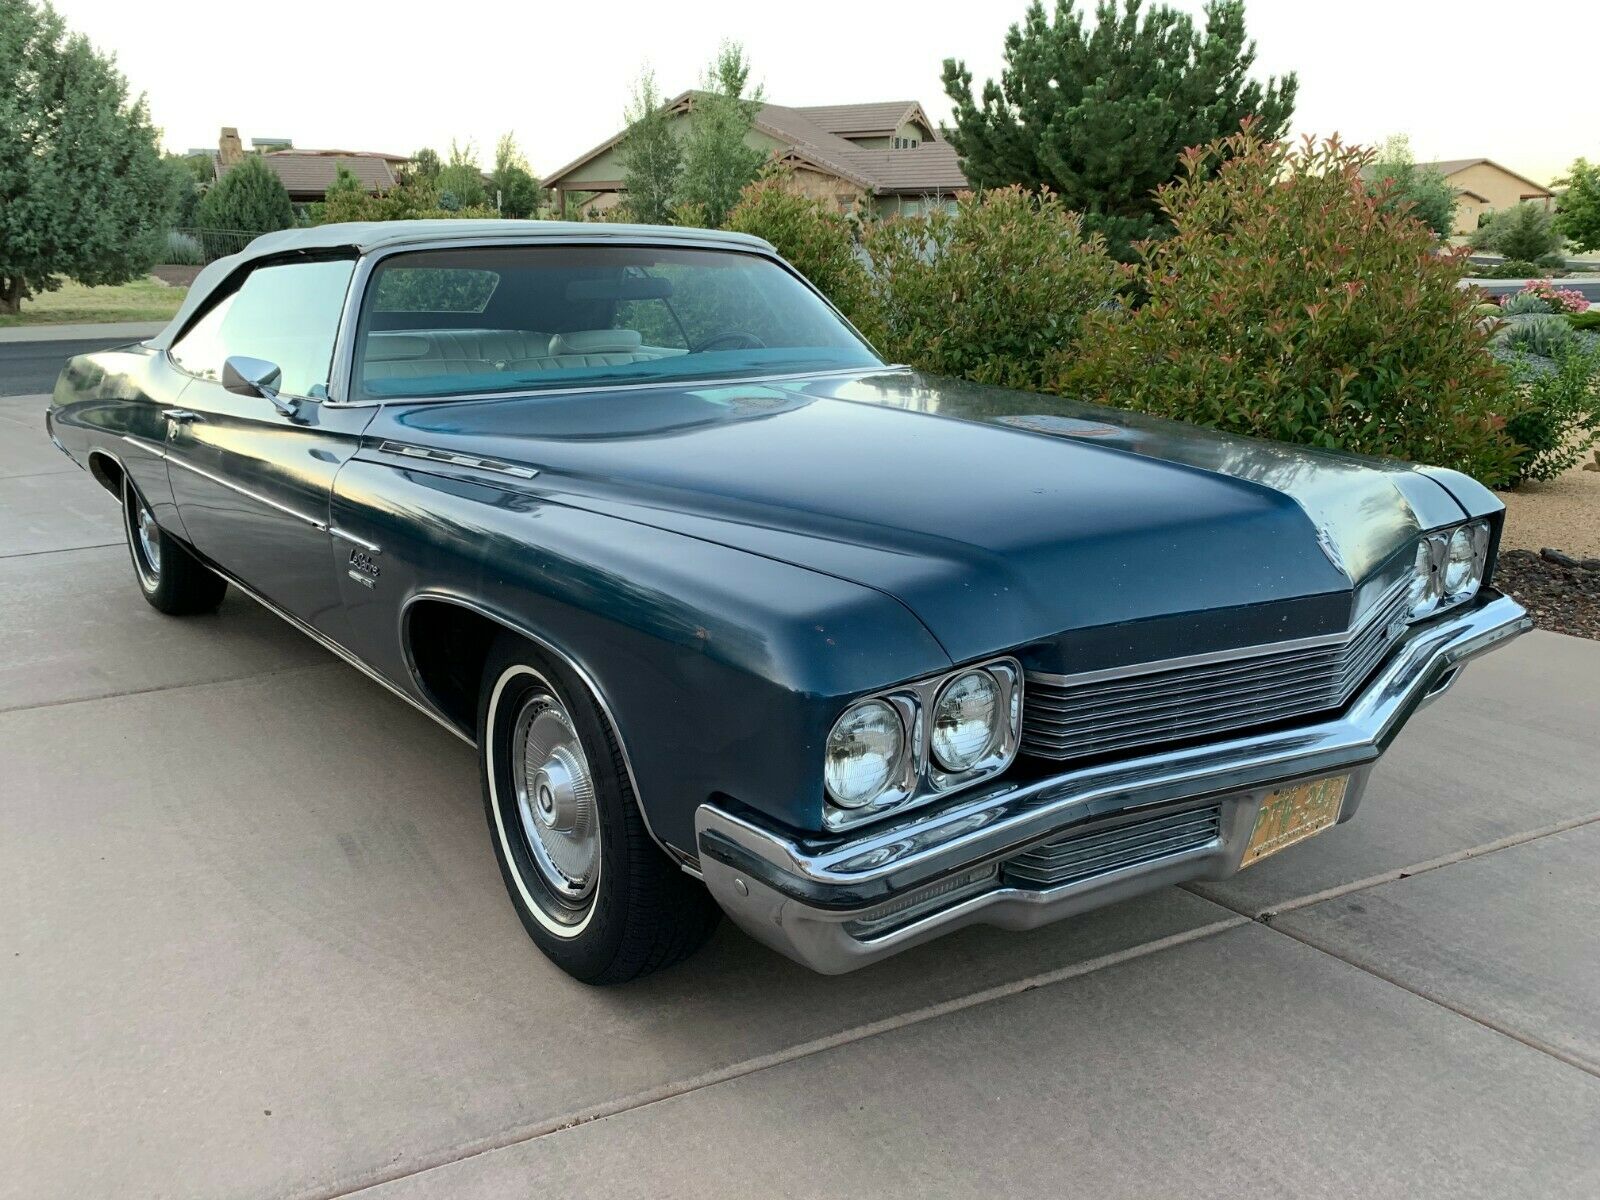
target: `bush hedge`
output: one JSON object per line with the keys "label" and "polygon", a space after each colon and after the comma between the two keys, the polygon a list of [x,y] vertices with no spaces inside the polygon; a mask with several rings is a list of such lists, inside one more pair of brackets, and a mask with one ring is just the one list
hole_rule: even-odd
{"label": "bush hedge", "polygon": [[215,231],[240,231],[257,234],[290,228],[294,223],[294,211],[288,194],[278,177],[256,154],[246,157],[206,191],[195,212],[198,228]]}
{"label": "bush hedge", "polygon": [[863,320],[867,290],[867,272],[856,251],[850,221],[822,201],[799,193],[788,175],[780,173],[747,186],[729,215],[727,228],[765,238],[852,321]]}
{"label": "bush hedge", "polygon": [[1362,184],[1363,153],[1336,141],[1270,144],[1247,132],[1184,153],[1180,177],[1158,193],[1174,236],[1143,247],[1133,280],[1148,300],[1135,310],[1090,316],[1077,351],[1057,355],[1053,388],[1082,397],[1249,435],[1456,467],[1492,484],[1508,484],[1517,474],[1518,448],[1503,428],[1513,393],[1507,371],[1486,352],[1487,334],[1474,314],[1475,295],[1462,287],[1463,260],[1435,255],[1431,232],[1407,215],[1384,211]]}
{"label": "bush hedge", "polygon": [[1008,387],[1041,389],[1048,383],[1056,356],[1074,347],[1086,316],[1115,302],[1120,273],[1100,236],[1084,237],[1081,217],[1048,192],[1036,196],[1017,186],[961,196],[953,211],[938,210],[926,216],[893,218],[869,227],[863,241],[870,263],[870,290],[862,314],[863,329],[887,358],[926,370]]}

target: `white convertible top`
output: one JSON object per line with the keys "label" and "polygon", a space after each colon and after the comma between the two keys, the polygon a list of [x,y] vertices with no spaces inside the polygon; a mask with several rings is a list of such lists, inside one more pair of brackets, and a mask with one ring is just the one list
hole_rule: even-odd
{"label": "white convertible top", "polygon": [[450,241],[481,243],[506,241],[530,243],[545,240],[604,242],[622,240],[635,243],[692,245],[774,251],[770,243],[748,234],[659,226],[535,220],[433,220],[338,223],[267,233],[255,238],[238,253],[217,259],[201,269],[172,322],[144,344],[165,350],[224,280],[254,261],[281,256],[332,250],[351,250],[360,253],[414,244],[434,244]]}

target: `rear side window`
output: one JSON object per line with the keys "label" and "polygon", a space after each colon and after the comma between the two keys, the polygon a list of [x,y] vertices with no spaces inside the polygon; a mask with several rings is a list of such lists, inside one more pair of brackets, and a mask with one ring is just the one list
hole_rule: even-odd
{"label": "rear side window", "polygon": [[224,361],[230,356],[242,355],[274,362],[282,371],[280,390],[291,396],[325,396],[337,332],[354,266],[353,258],[263,266],[251,271],[236,290],[220,300],[171,346],[172,357],[183,370],[202,379],[220,381]]}

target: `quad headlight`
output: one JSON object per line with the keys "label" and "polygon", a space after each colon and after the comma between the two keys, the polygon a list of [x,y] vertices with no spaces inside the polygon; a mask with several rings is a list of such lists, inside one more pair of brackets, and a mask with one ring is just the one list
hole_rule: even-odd
{"label": "quad headlight", "polygon": [[1020,742],[1022,675],[1016,660],[1002,659],[893,688],[854,703],[835,721],[824,747],[825,825],[835,830],[993,777],[1011,764]]}
{"label": "quad headlight", "polygon": [[835,724],[827,740],[825,756],[825,780],[828,791],[836,804],[847,809],[856,809],[880,797],[897,778],[904,760],[906,745],[905,729],[899,712],[887,701],[874,699],[852,706]]}
{"label": "quad headlight", "polygon": [[1417,621],[1464,602],[1474,596],[1482,584],[1487,562],[1490,536],[1487,522],[1476,521],[1428,533],[1417,543],[1408,590],[1410,620]]}

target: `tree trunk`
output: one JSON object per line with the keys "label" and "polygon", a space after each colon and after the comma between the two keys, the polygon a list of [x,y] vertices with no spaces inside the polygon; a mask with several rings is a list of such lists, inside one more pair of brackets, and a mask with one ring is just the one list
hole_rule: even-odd
{"label": "tree trunk", "polygon": [[17,315],[20,311],[20,304],[26,293],[22,278],[0,277],[0,315]]}

